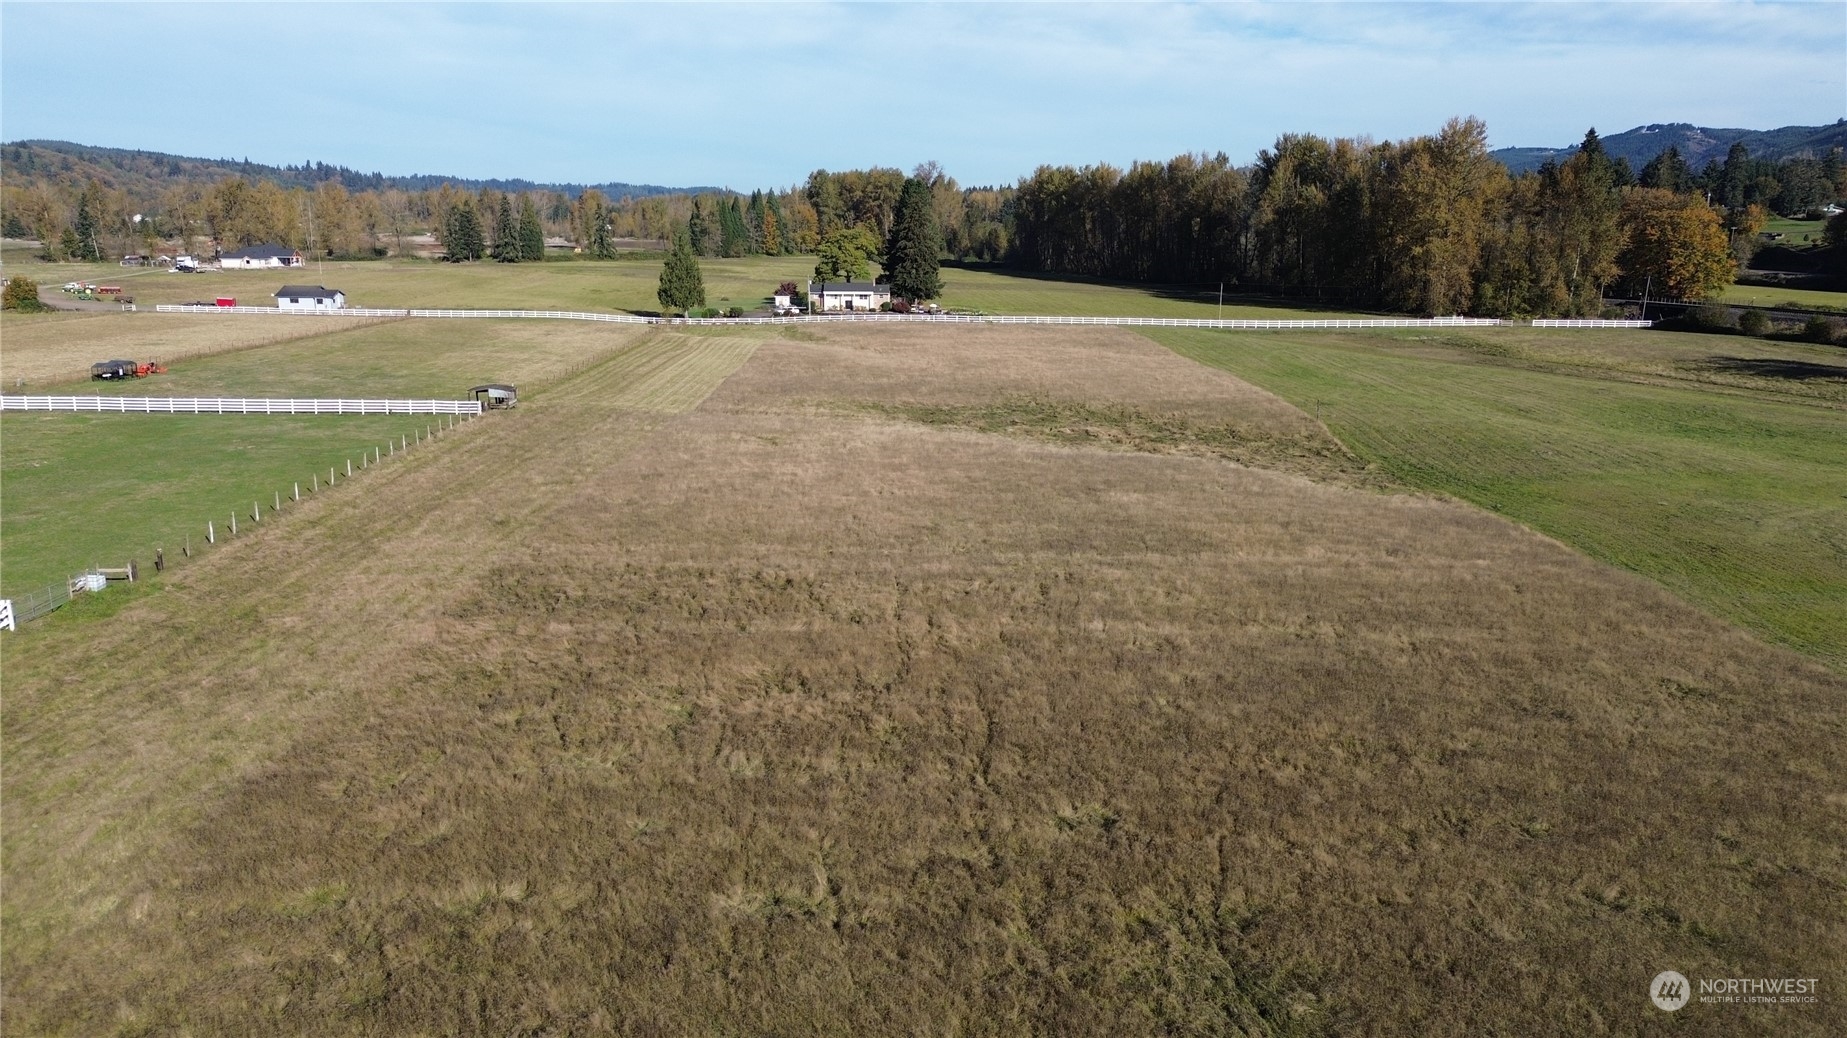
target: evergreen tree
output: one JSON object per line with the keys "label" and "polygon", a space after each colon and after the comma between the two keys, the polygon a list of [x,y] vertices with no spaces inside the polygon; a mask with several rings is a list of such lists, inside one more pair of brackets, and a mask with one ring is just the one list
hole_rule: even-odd
{"label": "evergreen tree", "polygon": [[519,240],[518,231],[509,197],[503,193],[498,200],[494,241],[492,255],[496,261],[504,263],[518,262],[521,258],[521,244]]}
{"label": "evergreen tree", "polygon": [[600,199],[594,207],[590,215],[589,242],[589,252],[593,259],[615,259],[616,251],[611,233],[609,214]]}
{"label": "evergreen tree", "polygon": [[1750,178],[1749,169],[1750,161],[1747,149],[1740,143],[1734,142],[1729,149],[1725,161],[1718,174],[1717,183],[1713,185],[1717,201],[1729,210],[1741,210],[1747,203],[1746,194]]}
{"label": "evergreen tree", "polygon": [[914,301],[934,299],[941,295],[940,260],[942,249],[942,236],[936,217],[930,189],[926,183],[916,178],[908,178],[903,184],[884,261],[894,297]]}
{"label": "evergreen tree", "polygon": [[1682,193],[1692,189],[1694,178],[1693,172],[1676,147],[1670,145],[1666,150],[1645,164],[1639,178],[1640,186]]}
{"label": "evergreen tree", "polygon": [[710,220],[706,211],[704,196],[694,196],[693,207],[688,221],[687,232],[690,247],[699,255],[714,255],[709,246],[712,237]]}
{"label": "evergreen tree", "polygon": [[544,260],[544,229],[537,208],[530,195],[524,195],[522,199],[519,216],[518,237],[520,245],[520,259],[529,262],[536,262]]}
{"label": "evergreen tree", "polygon": [[70,254],[72,258],[95,262],[103,259],[97,237],[98,222],[91,196],[99,191],[92,181],[80,195],[74,223],[75,251]]}
{"label": "evergreen tree", "polygon": [[704,306],[706,298],[702,275],[692,249],[690,233],[676,234],[672,250],[662,268],[657,297],[665,311],[678,310],[685,314],[693,308]]}
{"label": "evergreen tree", "polygon": [[734,196],[720,204],[720,255],[727,257],[739,257],[744,255],[748,247],[748,232],[738,199]]}
{"label": "evergreen tree", "polygon": [[443,239],[448,262],[479,260],[485,254],[485,241],[481,224],[472,199],[463,198],[451,209],[446,225]]}

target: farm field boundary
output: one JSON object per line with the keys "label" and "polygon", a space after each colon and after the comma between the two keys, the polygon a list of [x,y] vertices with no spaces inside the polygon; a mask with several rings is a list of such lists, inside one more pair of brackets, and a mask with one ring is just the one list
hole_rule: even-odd
{"label": "farm field boundary", "polygon": [[1836,548],[1847,534],[1839,505],[1838,454],[1844,403],[1828,395],[1817,377],[1808,396],[1794,396],[1775,378],[1732,374],[1717,363],[1746,371],[1829,370],[1824,349],[1782,344],[1747,357],[1713,353],[1744,349],[1725,337],[1663,336],[1651,361],[1617,349],[1619,332],[1573,340],[1605,351],[1595,363],[1579,350],[1546,346],[1543,332],[1509,335],[1490,354],[1462,336],[1451,343],[1383,334],[1366,337],[1211,336],[1194,333],[1159,333],[1159,341],[1208,366],[1231,372],[1318,414],[1349,449],[1411,487],[1455,496],[1523,523],[1607,562],[1656,580],[1672,592],[1839,670],[1847,666],[1846,568]]}
{"label": "farm field boundary", "polygon": [[[1502,319],[1457,317],[1423,318],[1305,319],[1216,319],[1088,316],[971,315],[961,314],[930,315],[881,313],[725,318],[670,318],[574,311],[391,309],[358,308],[345,310],[295,311],[264,307],[222,307],[167,304],[155,308],[160,313],[206,313],[298,316],[529,319],[575,320],[620,323],[713,326],[823,324],[845,322],[1050,325],[1200,328],[1230,330],[1284,330],[1483,327],[1507,324]],[[1622,327],[1648,327],[1647,323],[1637,322]],[[1556,326],[1595,326],[1590,324],[1560,324]]]}
{"label": "farm field boundary", "polygon": [[124,397],[102,396],[0,395],[0,411],[112,412],[137,413],[206,414],[444,414],[477,415],[482,413],[482,404],[476,400],[407,399],[312,399],[168,397]]}

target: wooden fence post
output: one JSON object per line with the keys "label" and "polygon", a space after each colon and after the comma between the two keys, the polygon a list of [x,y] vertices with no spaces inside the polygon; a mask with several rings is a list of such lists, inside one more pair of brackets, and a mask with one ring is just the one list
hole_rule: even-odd
{"label": "wooden fence post", "polygon": [[235,513],[232,513],[230,519],[230,532],[234,537],[237,532]]}
{"label": "wooden fence post", "polygon": [[274,495],[274,506],[273,510],[279,511],[280,507],[280,495],[278,491]]}
{"label": "wooden fence post", "polygon": [[215,530],[212,522],[208,520],[208,528],[207,532],[208,536],[208,544],[215,544]]}
{"label": "wooden fence post", "polygon": [[260,502],[253,501],[253,506],[252,519],[256,522],[260,522]]}
{"label": "wooden fence post", "polygon": [[350,458],[345,460],[346,470],[346,475],[350,478],[352,474],[352,468]]}
{"label": "wooden fence post", "polygon": [[293,499],[299,503],[301,497],[300,492],[299,483],[297,480],[293,485]]}

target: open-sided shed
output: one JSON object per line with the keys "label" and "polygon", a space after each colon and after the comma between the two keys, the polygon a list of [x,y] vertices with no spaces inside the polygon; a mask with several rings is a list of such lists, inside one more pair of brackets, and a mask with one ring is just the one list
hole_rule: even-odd
{"label": "open-sided shed", "polygon": [[517,403],[517,391],[515,386],[504,384],[486,384],[474,387],[471,391],[477,400],[483,400],[486,408],[493,409],[514,407]]}
{"label": "open-sided shed", "polygon": [[137,366],[135,361],[131,360],[116,359],[99,362],[92,365],[91,370],[91,378],[104,380],[125,379],[137,377]]}

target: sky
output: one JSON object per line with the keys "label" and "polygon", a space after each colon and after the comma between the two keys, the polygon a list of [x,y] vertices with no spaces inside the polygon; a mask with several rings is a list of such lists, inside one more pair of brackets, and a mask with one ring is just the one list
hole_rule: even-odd
{"label": "sky", "polygon": [[964,186],[1011,183],[1043,164],[1089,165],[1221,152],[1244,164],[1286,132],[1393,139],[1434,132],[1453,115],[1484,119],[1492,147],[1572,145],[1592,126],[1606,135],[1657,121],[1752,129],[1831,123],[1847,114],[1847,3],[818,4],[34,3],[0,0],[0,140],[46,139],[283,165],[313,160],[383,174],[753,188],[799,185],[811,171],[937,163]]}

